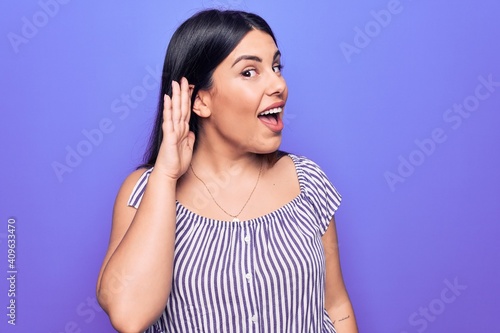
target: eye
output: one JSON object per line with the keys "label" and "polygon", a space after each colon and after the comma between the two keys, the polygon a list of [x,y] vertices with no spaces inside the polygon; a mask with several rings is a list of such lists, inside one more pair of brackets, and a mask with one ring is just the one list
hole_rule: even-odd
{"label": "eye", "polygon": [[253,77],[257,75],[257,73],[255,69],[246,69],[248,70],[244,70],[241,74],[242,76],[250,78],[251,77]]}
{"label": "eye", "polygon": [[279,64],[277,64],[273,66],[273,71],[276,73],[281,73],[282,69],[283,69],[283,65]]}

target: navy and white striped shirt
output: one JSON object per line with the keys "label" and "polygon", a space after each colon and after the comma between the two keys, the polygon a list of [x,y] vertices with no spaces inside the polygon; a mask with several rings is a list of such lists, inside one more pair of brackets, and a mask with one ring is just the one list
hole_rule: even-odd
{"label": "navy and white striped shirt", "polygon": [[[164,312],[157,322],[146,331],[147,333],[202,332],[237,332],[334,333],[335,329],[324,307],[325,258],[321,239],[341,201],[341,197],[318,165],[307,158],[289,154],[295,165],[300,187],[300,194],[284,206],[266,215],[246,221],[236,222],[220,221],[197,215],[178,202],[176,206],[177,218],[172,289]],[[138,208],[152,169],[148,169],[139,179],[129,200],[129,205]]]}

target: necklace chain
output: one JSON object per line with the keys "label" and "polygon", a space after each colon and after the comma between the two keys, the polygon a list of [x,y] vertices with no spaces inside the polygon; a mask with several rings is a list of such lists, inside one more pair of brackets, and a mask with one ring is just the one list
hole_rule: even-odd
{"label": "necklace chain", "polygon": [[190,168],[193,174],[205,187],[214,202],[222,211],[234,219],[232,221],[239,222],[238,216],[239,216],[246,206],[251,198],[259,182],[261,175],[263,167],[263,163],[261,163],[261,164],[257,180],[248,198],[243,206],[236,215],[231,214],[224,209],[216,200],[209,188],[206,184],[195,172],[192,166],[192,164],[190,164]]}

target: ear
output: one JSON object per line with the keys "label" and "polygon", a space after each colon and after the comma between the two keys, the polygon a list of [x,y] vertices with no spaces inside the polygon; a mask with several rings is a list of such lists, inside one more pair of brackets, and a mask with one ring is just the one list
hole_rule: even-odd
{"label": "ear", "polygon": [[198,91],[198,93],[194,101],[193,107],[193,111],[200,117],[202,118],[206,118],[210,116],[211,114],[210,105],[210,101],[211,97],[208,91]]}

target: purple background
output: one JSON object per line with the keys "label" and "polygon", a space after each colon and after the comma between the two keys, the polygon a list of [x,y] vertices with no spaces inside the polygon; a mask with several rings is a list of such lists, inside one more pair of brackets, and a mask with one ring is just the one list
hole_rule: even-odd
{"label": "purple background", "polygon": [[[285,122],[283,149],[310,157],[320,164],[344,197],[337,218],[343,271],[361,332],[386,333],[441,332],[498,332],[500,257],[499,195],[500,85],[485,87],[481,80],[500,82],[499,4],[496,0],[472,1],[391,0],[375,1],[279,1],[205,0],[177,2],[155,1],[141,3],[28,0],[20,2],[0,2],[1,113],[0,128],[1,155],[0,192],[0,332],[113,332],[106,315],[92,306],[97,274],[107,246],[114,197],[123,179],[140,161],[153,118],[158,91],[159,71],[169,37],[180,23],[198,10],[210,7],[238,8],[259,13],[272,25],[280,43],[290,95]],[[7,325],[7,218],[17,218],[17,326]],[[86,154],[81,159],[65,160],[71,149]],[[53,163],[66,164],[66,172],[57,175]],[[461,115],[452,108],[465,104]],[[84,133],[94,133],[93,144]],[[100,125],[107,133],[95,134]]]}

